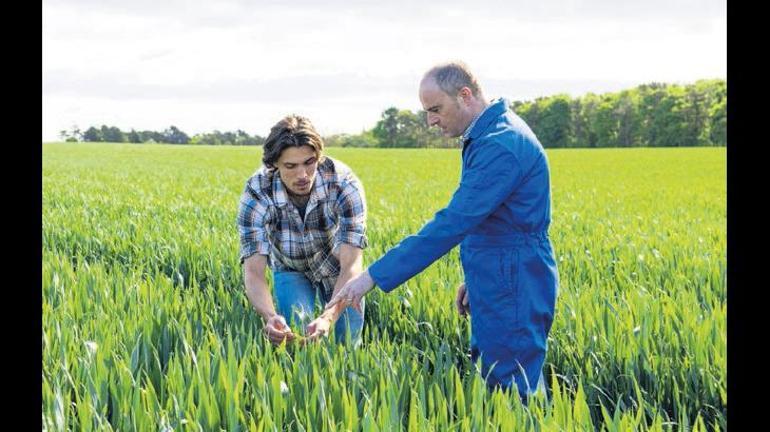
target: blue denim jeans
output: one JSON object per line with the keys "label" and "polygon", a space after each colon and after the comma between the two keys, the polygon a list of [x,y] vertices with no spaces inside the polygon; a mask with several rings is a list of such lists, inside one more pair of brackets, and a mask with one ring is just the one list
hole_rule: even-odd
{"label": "blue denim jeans", "polygon": [[[278,271],[273,273],[274,289],[274,294],[277,304],[278,313],[284,317],[295,332],[303,334],[307,325],[320,314],[325,304],[320,292],[321,286],[316,286],[300,272],[286,271]],[[361,335],[364,319],[365,303],[362,298],[361,305],[362,312],[360,313],[351,307],[347,307],[335,324],[334,333],[336,342],[347,342],[346,337],[349,331],[353,345],[358,346],[361,342]]]}

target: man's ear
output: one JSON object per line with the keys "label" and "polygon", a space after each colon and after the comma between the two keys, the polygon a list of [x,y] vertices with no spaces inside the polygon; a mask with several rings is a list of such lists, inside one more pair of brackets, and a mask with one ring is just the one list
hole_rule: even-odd
{"label": "man's ear", "polygon": [[473,96],[473,94],[471,90],[466,86],[460,89],[458,93],[457,97],[461,100],[466,104],[468,104]]}

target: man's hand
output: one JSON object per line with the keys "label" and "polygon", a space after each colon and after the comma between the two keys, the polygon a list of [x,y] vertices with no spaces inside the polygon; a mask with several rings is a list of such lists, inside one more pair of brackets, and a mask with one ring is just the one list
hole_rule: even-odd
{"label": "man's hand", "polygon": [[327,337],[329,333],[331,325],[331,319],[323,315],[317,318],[310,323],[306,328],[307,339],[311,341],[317,340],[323,337]]}
{"label": "man's hand", "polygon": [[466,289],[465,283],[463,283],[458,286],[456,298],[455,305],[460,315],[465,316],[466,314],[470,314],[470,308],[469,304],[468,295]]}
{"label": "man's hand", "polygon": [[284,340],[288,342],[292,341],[295,337],[295,336],[287,324],[283,316],[276,314],[271,317],[265,324],[264,331],[269,340],[276,345],[280,345]]}
{"label": "man's hand", "polygon": [[350,279],[332,298],[326,305],[326,310],[336,306],[340,302],[346,306],[352,305],[360,314],[361,310],[360,302],[364,295],[374,287],[374,282],[368,272],[367,270]]}

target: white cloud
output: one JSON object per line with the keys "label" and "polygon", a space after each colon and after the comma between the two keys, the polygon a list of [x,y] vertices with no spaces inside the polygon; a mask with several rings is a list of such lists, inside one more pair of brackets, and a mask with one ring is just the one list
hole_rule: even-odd
{"label": "white cloud", "polygon": [[561,92],[611,91],[650,81],[689,82],[702,78],[726,78],[726,15],[724,3],[708,0],[627,2],[566,0],[557,2],[485,2],[487,8],[455,1],[437,3],[393,2],[329,2],[293,1],[291,9],[276,1],[219,1],[215,2],[147,1],[45,0],[43,7],[43,140],[54,140],[58,131],[76,122],[81,128],[106,122],[123,128],[158,129],[174,124],[188,132],[240,128],[259,135],[285,113],[306,110],[320,130],[357,132],[373,125],[387,106],[419,109],[416,88],[422,72],[435,62],[458,58],[466,61],[479,76],[489,95],[521,99]]}

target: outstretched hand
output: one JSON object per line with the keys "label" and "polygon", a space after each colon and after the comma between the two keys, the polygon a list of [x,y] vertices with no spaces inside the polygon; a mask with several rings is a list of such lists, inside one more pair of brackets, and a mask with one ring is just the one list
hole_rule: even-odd
{"label": "outstretched hand", "polygon": [[362,312],[360,302],[364,295],[374,287],[374,282],[369,273],[366,271],[351,279],[338,291],[326,305],[327,310],[341,303],[347,306],[351,306],[360,313]]}

